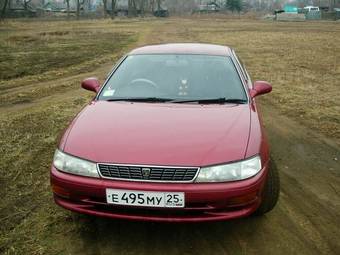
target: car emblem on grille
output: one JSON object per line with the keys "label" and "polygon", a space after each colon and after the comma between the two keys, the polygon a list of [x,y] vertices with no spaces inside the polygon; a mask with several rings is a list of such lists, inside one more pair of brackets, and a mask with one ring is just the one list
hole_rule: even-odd
{"label": "car emblem on grille", "polygon": [[142,175],[144,179],[148,179],[150,175],[151,169],[149,168],[142,168]]}

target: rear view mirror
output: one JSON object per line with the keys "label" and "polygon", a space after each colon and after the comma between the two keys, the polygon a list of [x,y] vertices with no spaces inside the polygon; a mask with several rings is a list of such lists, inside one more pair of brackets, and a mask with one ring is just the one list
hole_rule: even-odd
{"label": "rear view mirror", "polygon": [[251,98],[253,98],[259,95],[262,95],[268,93],[272,91],[272,87],[268,82],[264,81],[255,81],[254,84],[253,89],[250,90],[250,94]]}
{"label": "rear view mirror", "polygon": [[100,87],[100,83],[98,79],[94,77],[90,77],[92,78],[88,78],[82,81],[81,85],[82,87],[83,88],[87,90],[92,91],[97,93],[99,91]]}

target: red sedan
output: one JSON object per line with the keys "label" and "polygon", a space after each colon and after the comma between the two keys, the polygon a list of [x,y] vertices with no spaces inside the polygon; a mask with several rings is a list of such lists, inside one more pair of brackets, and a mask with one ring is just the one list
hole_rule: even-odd
{"label": "red sedan", "polygon": [[188,222],[223,220],[247,216],[254,213],[263,214],[271,210],[277,202],[279,193],[279,177],[275,167],[270,167],[268,143],[264,134],[255,99],[259,95],[270,92],[272,88],[267,82],[262,81],[252,82],[245,68],[233,50],[224,46],[205,44],[166,44],[143,47],[136,49],[127,54],[114,68],[103,85],[95,77],[82,81],[82,87],[95,92],[96,96],[74,119],[64,134],[55,153],[51,170],[51,181],[55,202],[64,208],[81,213],[114,218],[157,221]]}

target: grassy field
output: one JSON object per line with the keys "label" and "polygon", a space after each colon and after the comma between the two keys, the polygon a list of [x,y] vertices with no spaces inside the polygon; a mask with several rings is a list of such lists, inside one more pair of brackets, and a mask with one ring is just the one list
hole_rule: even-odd
{"label": "grassy field", "polygon": [[274,114],[283,114],[294,119],[311,129],[340,145],[340,25],[333,22],[279,23],[249,20],[229,20],[207,17],[203,19],[174,19],[126,20],[59,21],[9,21],[0,24],[0,193],[0,253],[9,254],[68,254],[69,249],[76,253],[97,235],[83,223],[83,218],[75,219],[73,214],[58,208],[53,203],[49,185],[49,168],[58,137],[69,121],[91,98],[92,94],[79,89],[81,79],[91,76],[98,76],[102,81],[116,60],[125,52],[138,45],[167,42],[208,42],[232,46],[238,52],[254,80],[269,80],[273,85],[273,93],[262,100],[265,105],[274,109]]}
{"label": "grassy field", "polygon": [[[1,105],[26,102],[59,91],[71,88],[71,84],[57,85],[54,80],[94,70],[100,66],[114,61],[123,54],[122,47],[132,44],[150,32],[151,34],[147,41],[139,40],[137,44],[168,42],[206,42],[229,45],[236,49],[248,68],[254,80],[265,79],[273,83],[274,91],[269,100],[285,113],[298,118],[309,126],[340,141],[339,109],[340,94],[337,90],[340,76],[339,25],[333,22],[289,23],[253,22],[218,19],[200,19],[201,26],[194,20],[181,20],[179,25],[176,20],[157,21],[118,21],[114,23],[108,21],[66,22],[10,22],[1,26],[0,33],[0,101]],[[32,83],[52,81],[49,85],[32,88]]]}

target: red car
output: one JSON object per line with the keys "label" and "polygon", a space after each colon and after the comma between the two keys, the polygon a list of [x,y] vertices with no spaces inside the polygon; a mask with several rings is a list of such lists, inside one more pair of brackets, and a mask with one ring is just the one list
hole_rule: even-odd
{"label": "red car", "polygon": [[247,216],[254,213],[263,214],[271,210],[277,202],[279,193],[279,179],[276,167],[270,167],[268,143],[264,134],[255,99],[259,95],[270,92],[272,88],[267,82],[259,81],[252,83],[246,70],[233,50],[228,47],[208,44],[166,44],[137,48],[122,58],[109,75],[102,87],[96,78],[85,79],[81,86],[96,93],[95,97],[74,119],[64,134],[55,153],[51,170],[51,181],[55,202],[66,209],[81,213],[114,218],[157,221],[188,222],[223,220]]}

